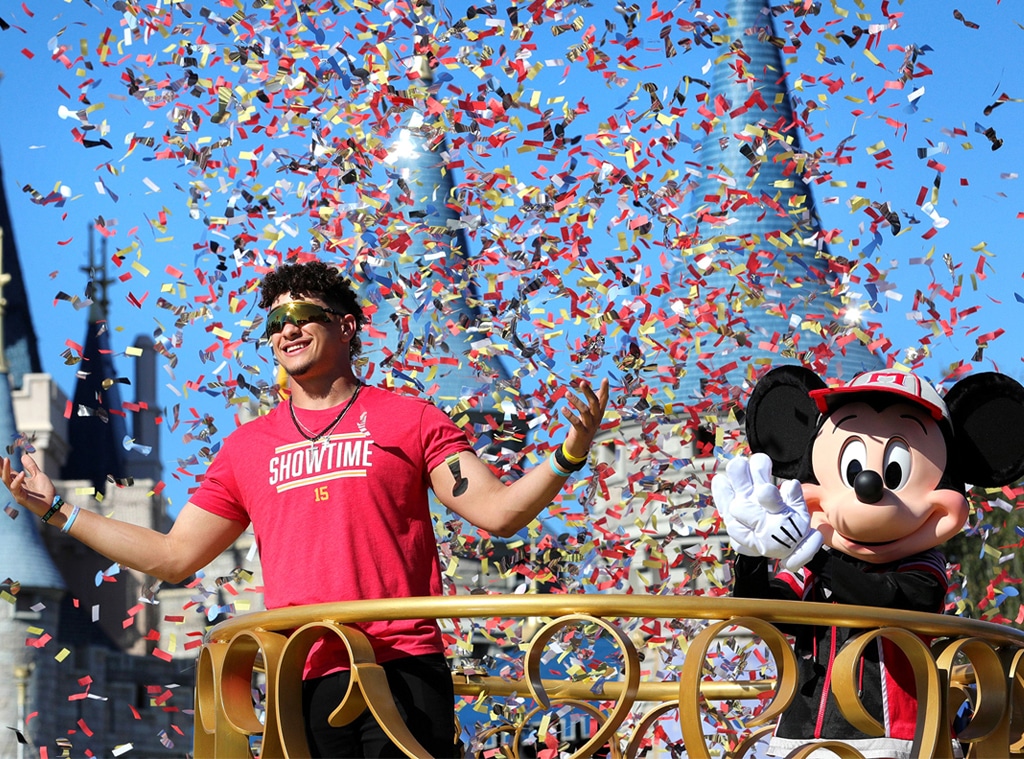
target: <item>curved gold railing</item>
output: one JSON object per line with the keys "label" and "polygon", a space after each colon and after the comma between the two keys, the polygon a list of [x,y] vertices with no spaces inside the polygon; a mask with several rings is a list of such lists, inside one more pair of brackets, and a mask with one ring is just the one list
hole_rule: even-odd
{"label": "curved gold railing", "polygon": [[[882,728],[857,698],[856,663],[868,644],[883,638],[899,648],[913,666],[918,702],[914,757],[953,757],[950,722],[962,703],[970,703],[969,718],[957,736],[969,757],[1024,757],[1024,632],[999,625],[955,617],[858,606],[686,596],[585,595],[474,595],[356,602],[290,608],[241,616],[216,625],[208,634],[199,657],[196,687],[194,752],[196,757],[251,757],[257,740],[261,759],[308,756],[301,712],[301,669],[311,645],[323,635],[337,635],[349,652],[353,676],[347,693],[329,721],[342,726],[367,708],[409,757],[427,756],[399,718],[383,673],[366,638],[352,623],[408,618],[451,620],[457,650],[492,628],[504,631],[498,641],[505,644],[503,675],[453,674],[457,698],[468,699],[494,722],[479,729],[466,755],[478,755],[500,743],[498,756],[518,758],[524,740],[552,741],[564,756],[587,757],[604,748],[610,757],[656,756],[659,741],[684,745],[688,757],[749,757],[796,690],[796,660],[787,638],[775,625],[814,624],[862,629],[838,656],[831,688],[849,722],[868,734],[882,735]],[[560,720],[572,713],[587,729],[570,742]],[[252,696],[254,678],[264,678],[267,699],[258,708]],[[845,744],[826,744],[841,757],[862,756]],[[791,754],[796,759],[808,756],[814,745]]]}

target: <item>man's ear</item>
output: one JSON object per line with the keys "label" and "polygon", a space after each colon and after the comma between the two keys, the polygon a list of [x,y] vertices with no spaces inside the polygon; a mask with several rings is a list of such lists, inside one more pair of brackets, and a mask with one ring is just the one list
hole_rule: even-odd
{"label": "man's ear", "polygon": [[342,332],[342,336],[345,341],[350,341],[356,330],[356,324],[355,317],[350,314],[346,314],[341,317]]}

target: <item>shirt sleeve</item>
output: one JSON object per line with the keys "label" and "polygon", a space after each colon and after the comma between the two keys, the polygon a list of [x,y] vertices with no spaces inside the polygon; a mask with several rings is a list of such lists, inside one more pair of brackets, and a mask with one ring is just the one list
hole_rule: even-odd
{"label": "shirt sleeve", "polygon": [[232,436],[229,436],[223,443],[198,488],[189,500],[198,507],[213,514],[238,522],[247,527],[251,520],[241,502],[241,497],[231,460],[231,452],[234,448]]}
{"label": "shirt sleeve", "polygon": [[421,418],[421,433],[423,445],[424,459],[428,473],[442,464],[446,458],[454,453],[473,450],[465,431],[456,425],[446,414],[431,403],[426,403]]}

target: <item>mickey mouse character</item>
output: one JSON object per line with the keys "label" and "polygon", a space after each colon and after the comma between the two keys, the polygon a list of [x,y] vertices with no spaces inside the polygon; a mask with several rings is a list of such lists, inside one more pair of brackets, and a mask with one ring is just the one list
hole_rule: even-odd
{"label": "mickey mouse character", "polygon": [[[946,557],[936,547],[961,531],[969,512],[965,483],[989,487],[1008,485],[1024,474],[1024,386],[999,373],[980,373],[958,381],[944,397],[916,375],[891,370],[862,373],[843,385],[829,386],[809,369],[787,365],[768,372],[752,391],[744,423],[752,456],[733,459],[711,482],[714,500],[736,553],[733,593],[736,597],[832,602],[942,613],[947,589]],[[800,684],[795,700],[781,717],[767,753],[781,757],[813,740],[843,740],[867,757],[910,758],[916,718],[913,678],[905,659],[884,640],[866,652],[861,665],[862,703],[887,728],[885,737],[873,737],[854,728],[841,714],[828,686],[834,657],[857,631],[804,625],[785,630],[794,635]],[[769,560],[778,560],[779,570],[771,574]],[[786,480],[777,488],[772,476]]]}

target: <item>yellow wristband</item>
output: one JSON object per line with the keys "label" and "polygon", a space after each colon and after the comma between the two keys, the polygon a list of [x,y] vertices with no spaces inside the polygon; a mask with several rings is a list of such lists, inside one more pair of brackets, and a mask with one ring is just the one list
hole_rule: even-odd
{"label": "yellow wristband", "polygon": [[581,457],[575,457],[568,453],[564,442],[561,447],[561,451],[563,456],[572,464],[579,464],[584,462],[587,460],[587,456]]}

